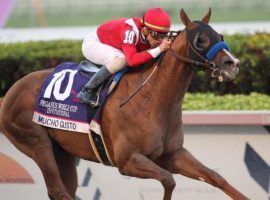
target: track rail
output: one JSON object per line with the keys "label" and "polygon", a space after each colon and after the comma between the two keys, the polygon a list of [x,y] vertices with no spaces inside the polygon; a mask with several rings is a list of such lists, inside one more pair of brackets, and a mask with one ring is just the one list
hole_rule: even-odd
{"label": "track rail", "polygon": [[183,114],[183,123],[186,125],[255,125],[270,126],[270,111],[184,111]]}

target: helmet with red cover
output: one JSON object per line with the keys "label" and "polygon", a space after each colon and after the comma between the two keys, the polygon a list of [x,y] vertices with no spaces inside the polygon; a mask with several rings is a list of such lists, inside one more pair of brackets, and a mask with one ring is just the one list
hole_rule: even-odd
{"label": "helmet with red cover", "polygon": [[162,8],[156,7],[158,8],[152,8],[146,11],[143,16],[142,21],[143,23],[148,29],[159,32],[166,33],[170,31],[171,23],[170,17],[168,13],[166,13]]}

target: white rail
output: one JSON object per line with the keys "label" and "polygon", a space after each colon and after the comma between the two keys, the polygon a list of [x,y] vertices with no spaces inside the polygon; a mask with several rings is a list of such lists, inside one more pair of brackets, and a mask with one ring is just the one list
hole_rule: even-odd
{"label": "white rail", "polygon": [[[68,39],[77,39],[81,40],[88,34],[96,29],[96,26],[91,26],[87,27],[74,27],[52,28],[13,28],[1,29],[0,34],[0,43],[24,42],[27,41],[47,40]],[[213,28],[220,33],[227,34],[241,33],[248,34],[252,34],[256,32],[266,32],[270,33],[270,22],[248,22],[244,23],[212,23]],[[183,26],[180,24],[175,24],[172,26],[172,30],[176,30],[183,29]]]}
{"label": "white rail", "polygon": [[270,111],[184,111],[183,114],[183,123],[186,125],[255,125],[270,126]]}

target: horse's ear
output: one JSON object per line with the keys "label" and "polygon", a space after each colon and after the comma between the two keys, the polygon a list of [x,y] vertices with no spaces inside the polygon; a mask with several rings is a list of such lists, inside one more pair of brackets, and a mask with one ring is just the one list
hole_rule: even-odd
{"label": "horse's ear", "polygon": [[211,7],[209,7],[208,13],[203,17],[202,22],[206,23],[207,25],[209,23],[211,15]]}
{"label": "horse's ear", "polygon": [[181,20],[186,27],[189,26],[187,25],[191,23],[191,22],[189,18],[183,8],[180,10],[180,16]]}

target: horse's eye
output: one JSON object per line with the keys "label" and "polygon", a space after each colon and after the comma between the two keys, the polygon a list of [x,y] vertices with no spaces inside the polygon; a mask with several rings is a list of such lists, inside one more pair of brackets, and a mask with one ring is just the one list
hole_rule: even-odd
{"label": "horse's eye", "polygon": [[199,33],[197,33],[194,39],[194,46],[197,50],[201,51],[205,49],[209,46],[210,42],[210,41],[207,35]]}

